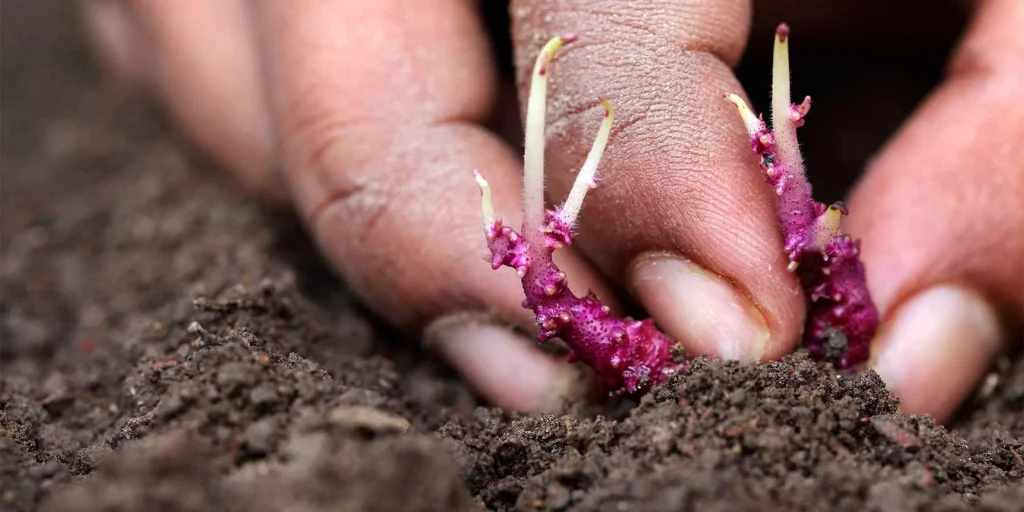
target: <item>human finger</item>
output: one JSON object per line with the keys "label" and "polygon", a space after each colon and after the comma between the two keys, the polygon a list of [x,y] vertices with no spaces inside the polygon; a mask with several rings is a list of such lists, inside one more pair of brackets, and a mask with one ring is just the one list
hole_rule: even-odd
{"label": "human finger", "polygon": [[863,238],[863,254],[871,291],[883,315],[883,323],[873,347],[873,366],[900,396],[904,410],[947,418],[969,393],[1007,341],[1021,343],[1020,321],[1024,307],[1024,216],[1019,205],[1024,193],[1024,110],[1019,101],[1019,85],[1024,77],[1024,4],[1011,0],[984,1],[952,60],[948,77],[918,110],[872,164],[867,175],[852,195],[849,225],[853,233]]}

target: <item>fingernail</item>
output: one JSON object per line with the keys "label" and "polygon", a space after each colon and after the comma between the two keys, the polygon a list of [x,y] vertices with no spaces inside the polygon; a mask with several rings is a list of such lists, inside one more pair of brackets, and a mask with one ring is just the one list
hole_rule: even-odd
{"label": "fingernail", "polygon": [[439,350],[447,361],[479,392],[499,407],[525,412],[553,412],[561,410],[567,401],[577,399],[582,391],[582,383],[579,372],[571,365],[539,350],[533,341],[514,333],[510,328],[494,324],[488,316],[479,314],[455,314],[435,321],[425,332],[427,343]]}
{"label": "fingernail", "polygon": [[901,410],[909,414],[930,414],[940,421],[946,419],[967,396],[984,373],[1000,348],[1001,331],[996,312],[981,295],[966,288],[953,285],[940,285],[926,290],[903,302],[882,327],[872,345],[872,367],[901,399]]}
{"label": "fingernail", "polygon": [[764,317],[751,301],[723,279],[690,261],[674,255],[656,254],[640,256],[632,268],[631,282],[637,296],[662,329],[682,342],[692,352],[717,356],[727,359],[750,361],[760,360],[765,354],[770,334]]}

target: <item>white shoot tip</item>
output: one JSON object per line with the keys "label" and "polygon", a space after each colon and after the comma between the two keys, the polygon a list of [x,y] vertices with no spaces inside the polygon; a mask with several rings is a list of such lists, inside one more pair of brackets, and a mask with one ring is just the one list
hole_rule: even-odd
{"label": "white shoot tip", "polygon": [[753,136],[765,128],[764,122],[753,112],[742,98],[736,94],[726,92],[724,97],[736,106],[740,114],[749,134]]}
{"label": "white shoot tip", "polygon": [[577,35],[573,33],[567,33],[555,37],[551,39],[545,44],[537,58],[534,71],[536,75],[542,76],[546,75],[547,69],[551,61],[555,54],[560,48],[577,40]]}
{"label": "white shoot tip", "polygon": [[482,191],[489,189],[489,184],[479,171],[477,168],[472,171],[475,180]]}
{"label": "white shoot tip", "polygon": [[495,223],[495,216],[489,184],[478,170],[474,168],[473,175],[481,191],[481,219],[486,229]]}
{"label": "white shoot tip", "polygon": [[790,33],[790,28],[787,24],[783,22],[778,25],[776,31],[776,39],[777,43],[782,44],[787,44]]}

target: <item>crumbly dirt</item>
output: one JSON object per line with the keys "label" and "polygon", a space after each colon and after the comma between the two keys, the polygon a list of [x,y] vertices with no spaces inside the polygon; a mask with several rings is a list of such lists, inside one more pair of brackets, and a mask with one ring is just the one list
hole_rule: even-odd
{"label": "crumbly dirt", "polygon": [[5,3],[2,36],[2,187],[0,191],[0,508],[12,511],[272,510],[433,511],[480,510],[780,510],[889,511],[1024,510],[1024,357],[1001,358],[952,430],[896,412],[897,404],[874,373],[843,375],[800,354],[756,367],[701,360],[636,403],[610,404],[601,415],[574,406],[561,415],[509,415],[485,407],[442,363],[370,314],[322,262],[298,223],[286,213],[269,211],[231,192],[218,175],[180,143],[152,107],[101,82],[85,51],[76,20],[58,3],[24,1]]}

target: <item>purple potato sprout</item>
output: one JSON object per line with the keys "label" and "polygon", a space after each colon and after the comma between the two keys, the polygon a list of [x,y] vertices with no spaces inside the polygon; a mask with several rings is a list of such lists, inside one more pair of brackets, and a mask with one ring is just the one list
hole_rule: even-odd
{"label": "purple potato sprout", "polygon": [[790,104],[790,76],[788,46],[790,28],[783,22],[776,30],[772,76],[771,120],[772,128],[768,129],[762,117],[756,116],[737,94],[726,93],[726,98],[736,105],[750,135],[752,151],[760,157],[760,167],[777,194],[777,211],[790,271],[799,271],[809,304],[805,342],[812,354],[821,357],[826,355],[826,342],[838,332],[846,336],[846,347],[838,362],[841,368],[850,368],[866,360],[869,355],[871,340],[876,333],[879,317],[866,285],[864,266],[859,259],[861,242],[840,231],[840,220],[848,212],[842,202],[827,206],[813,199],[796,136],[796,129],[802,125],[811,105],[809,95],[798,105]]}
{"label": "purple potato sprout", "polygon": [[576,39],[576,35],[568,34],[551,39],[543,48],[533,70],[527,110],[524,165],[524,220],[520,233],[508,227],[494,213],[489,185],[477,170],[474,175],[482,193],[482,218],[493,269],[503,266],[513,267],[522,281],[525,297],[523,306],[532,310],[535,315],[541,343],[558,336],[569,347],[569,361],[581,361],[594,370],[598,378],[611,390],[633,394],[644,392],[683,368],[686,360],[680,344],[658,330],[651,321],[617,317],[592,294],[580,298],[567,289],[566,276],[552,261],[552,251],[571,244],[574,224],[580,212],[585,194],[597,184],[596,172],[610,133],[613,120],[613,108],[607,100],[598,99],[606,113],[592,148],[584,163],[565,202],[552,210],[544,210],[544,168],[546,89],[552,59],[557,50]]}

